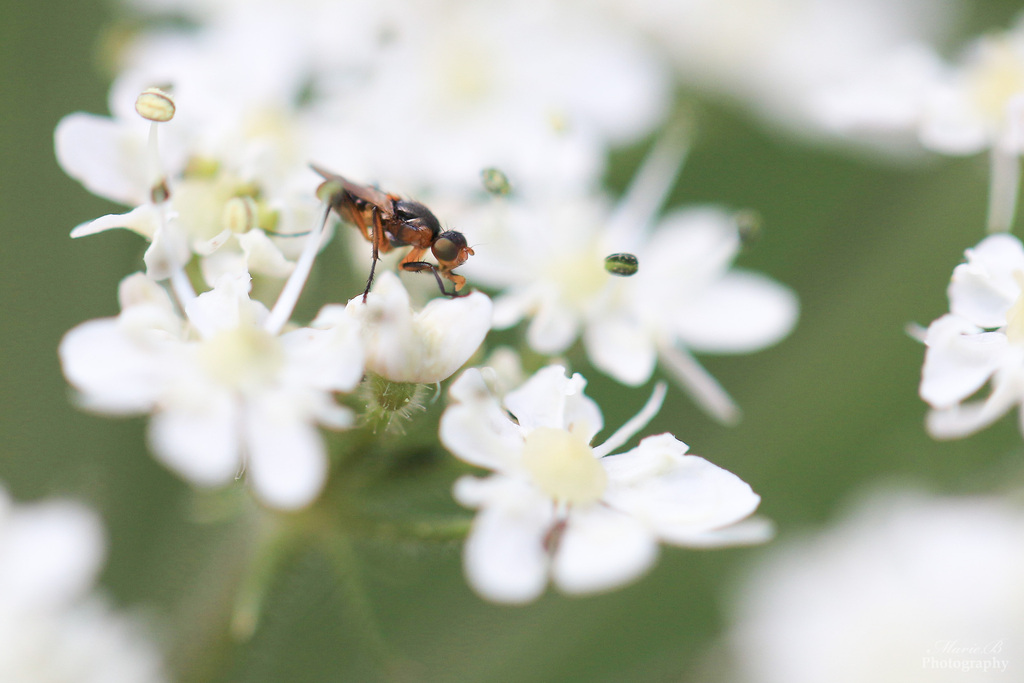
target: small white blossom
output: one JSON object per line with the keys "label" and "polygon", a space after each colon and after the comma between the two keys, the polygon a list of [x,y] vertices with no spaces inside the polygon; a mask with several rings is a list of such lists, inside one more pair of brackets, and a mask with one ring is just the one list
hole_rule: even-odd
{"label": "small white blossom", "polygon": [[[377,277],[365,303],[360,295],[348,303],[345,313],[359,322],[364,347],[366,351],[366,368],[391,381],[430,384],[445,380],[465,364],[478,349],[490,329],[492,305],[490,299],[479,291],[466,296],[433,299],[421,311],[413,311],[407,291],[396,274],[387,270]],[[327,318],[334,319],[340,312],[326,312]]]}
{"label": "small white blossom", "polygon": [[497,602],[526,603],[540,596],[549,580],[569,594],[600,592],[635,580],[655,562],[659,541],[679,546],[710,547],[765,540],[770,532],[766,525],[749,518],[761,499],[738,477],[696,456],[686,455],[687,446],[668,433],[646,438],[625,454],[609,455],[652,417],[664,395],[662,387],[640,415],[598,447],[589,445],[604,425],[599,407],[583,393],[585,380],[578,374],[566,378],[564,368],[550,365],[499,401],[488,388],[479,369],[468,369],[451,387],[452,404],[441,417],[440,436],[444,445],[463,461],[494,471],[488,478],[464,477],[456,482],[454,494],[459,502],[479,511],[464,550],[465,570],[471,586],[484,597]]}
{"label": "small white blossom", "polygon": [[[1018,239],[1008,234],[996,234],[985,239],[974,248],[966,251],[966,262],[955,268],[949,288],[950,312],[931,323],[924,338],[927,347],[920,388],[920,396],[933,407],[926,422],[930,433],[937,438],[954,438],[968,435],[989,425],[1024,400],[1024,247]],[[991,383],[991,391],[985,399],[969,401],[987,383]]]}
{"label": "small white blossom", "polygon": [[1024,513],[1019,506],[994,498],[942,498],[896,491],[869,497],[831,528],[772,546],[736,596],[730,640],[733,670],[713,679],[741,683],[884,683],[982,681],[1011,677],[1024,649],[1024,596],[1020,580],[1024,567]]}
{"label": "small white blossom", "polygon": [[[481,245],[462,269],[475,283],[502,289],[495,301],[495,328],[507,328],[529,318],[526,339],[531,348],[543,354],[563,353],[581,336],[589,359],[597,368],[625,384],[636,386],[649,381],[659,359],[706,410],[726,423],[736,419],[739,411],[727,394],[690,353],[746,353],[767,347],[786,337],[796,322],[799,303],[791,290],[763,275],[731,267],[742,245],[736,220],[722,209],[706,207],[674,212],[666,217],[648,234],[643,230],[644,220],[629,222],[629,231],[614,222],[614,212],[598,197],[586,196],[542,202],[509,202],[497,207],[473,229]],[[617,277],[604,270],[604,257],[617,251],[635,254],[640,268],[632,277]]]}
{"label": "small white blossom", "polygon": [[941,40],[955,24],[960,3],[956,0],[733,0],[601,0],[597,5],[615,13],[620,24],[641,30],[671,58],[680,81],[701,91],[725,94],[797,134],[821,136],[809,103],[819,91],[847,78],[903,44]]}
{"label": "small white blossom", "polygon": [[353,321],[336,320],[329,326],[296,329],[279,334],[267,328],[268,309],[248,297],[249,278],[224,276],[213,289],[186,303],[187,319],[180,318],[163,289],[140,273],[123,280],[120,295],[123,310],[118,317],[88,321],[71,330],[60,343],[60,356],[66,377],[81,394],[83,405],[97,411],[115,414],[152,414],[148,438],[156,456],[169,467],[197,485],[213,486],[227,484],[244,468],[257,495],[271,506],[290,509],[305,506],[315,498],[327,478],[327,454],[316,424],[339,430],[352,424],[351,412],[333,402],[332,393],[352,391],[363,375],[363,354],[357,327]]}
{"label": "small white blossom", "polygon": [[812,109],[825,126],[840,133],[856,135],[887,133],[891,136],[910,133],[926,148],[945,154],[962,155],[988,151],[992,160],[988,223],[989,231],[1007,231],[1013,223],[1020,180],[1020,156],[1024,149],[1024,18],[1012,28],[976,39],[953,65],[945,63],[933,48],[917,43],[906,44],[865,63],[857,75],[850,75],[821,89],[813,99]]}
{"label": "small white blossom", "polygon": [[[71,237],[81,237],[116,228],[130,229],[152,242],[144,258],[149,276],[163,280],[185,265],[194,253],[202,257],[203,274],[211,285],[220,274],[250,272],[276,277],[287,277],[294,265],[288,257],[302,245],[294,239],[271,237],[267,234],[305,233],[314,220],[315,200],[310,190],[312,173],[294,158],[286,162],[266,131],[234,124],[232,143],[215,148],[203,147],[200,136],[210,132],[195,120],[191,129],[176,116],[171,122],[156,125],[145,121],[133,111],[123,117],[106,117],[78,112],[64,117],[55,130],[55,151],[62,168],[94,194],[135,208],[125,214],[111,214],[83,223],[72,230]],[[244,199],[250,208],[249,220],[238,220],[235,205]],[[156,127],[170,143],[156,148]]]}
{"label": "small white blossom", "polygon": [[96,513],[71,501],[51,500],[28,504],[15,504],[0,487],[0,643],[0,680],[18,683],[161,683],[166,680],[160,656],[134,619],[114,611],[103,597],[92,592],[105,552],[105,537]]}
{"label": "small white blossom", "polygon": [[391,38],[361,78],[324,80],[326,92],[313,111],[323,127],[316,159],[362,177],[394,179],[399,187],[477,191],[480,170],[496,166],[525,184],[544,187],[552,182],[585,186],[600,178],[610,146],[640,139],[665,117],[670,103],[668,72],[646,44],[591,12],[578,10],[565,3],[526,1],[513,3],[485,0],[472,2],[406,3],[389,24]]}

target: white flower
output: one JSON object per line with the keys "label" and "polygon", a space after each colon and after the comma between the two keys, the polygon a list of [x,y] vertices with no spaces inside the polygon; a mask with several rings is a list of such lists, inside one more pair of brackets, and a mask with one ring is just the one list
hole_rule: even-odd
{"label": "white flower", "polygon": [[336,320],[332,326],[296,329],[279,334],[263,305],[248,298],[249,278],[224,276],[211,291],[201,294],[186,305],[187,320],[179,317],[164,290],[140,273],[121,282],[121,316],[86,322],[71,330],[60,343],[60,356],[66,377],[81,394],[85,407],[112,414],[152,414],[148,435],[156,457],[196,485],[214,486],[229,483],[244,468],[257,495],[269,505],[289,509],[305,506],[317,496],[327,476],[327,454],[316,424],[339,430],[352,424],[351,412],[333,402],[332,392],[352,390],[363,375],[363,354],[357,327],[352,321]]}
{"label": "white flower", "polygon": [[[996,234],[985,239],[974,248],[966,251],[966,262],[956,267],[949,287],[950,313],[939,318],[930,325],[924,338],[927,347],[920,386],[920,396],[933,407],[926,422],[930,433],[937,438],[954,438],[969,435],[992,423],[1024,399],[1024,247],[1018,239],[1008,234]],[[987,383],[991,383],[991,392],[983,400],[967,401]]]}
{"label": "white flower", "polygon": [[661,386],[644,411],[597,448],[589,445],[604,423],[598,406],[582,393],[586,382],[579,374],[567,378],[562,367],[550,366],[538,372],[520,388],[507,394],[501,402],[490,392],[479,369],[468,369],[451,387],[452,404],[441,417],[440,436],[444,445],[462,460],[495,472],[487,478],[463,477],[455,483],[455,498],[464,505],[480,509],[465,547],[465,568],[470,585],[485,598],[498,602],[524,603],[539,597],[550,579],[566,593],[580,594],[607,590],[636,579],[655,562],[659,541],[680,546],[709,547],[766,540],[769,528],[754,520],[738,525],[756,509],[760,498],[736,476],[686,452],[687,446],[668,434],[649,437],[627,453],[608,455],[642,427],[659,407],[664,390]]}
{"label": "white flower", "polygon": [[[55,130],[56,155],[63,169],[96,195],[136,208],[124,214],[110,214],[75,227],[71,237],[82,237],[118,227],[132,230],[152,242],[144,258],[149,276],[163,280],[186,264],[193,253],[203,256],[203,272],[210,284],[222,273],[252,272],[275,277],[286,277],[294,266],[289,258],[302,244],[291,238],[270,238],[265,230],[275,234],[306,233],[315,218],[315,199],[312,194],[311,173],[296,159],[281,159],[280,143],[271,143],[269,132],[234,121],[232,143],[214,149],[202,146],[200,136],[210,132],[195,120],[191,129],[176,117],[168,123],[151,124],[136,116],[104,117],[79,112],[64,117]],[[171,144],[156,148],[156,125]]]}
{"label": "white flower", "polygon": [[[798,303],[792,291],[765,276],[731,267],[741,245],[738,226],[733,216],[717,208],[698,208],[671,213],[648,233],[645,228],[649,216],[622,211],[630,205],[628,197],[614,213],[600,196],[551,197],[543,201],[513,201],[489,208],[489,214],[472,227],[480,245],[462,270],[476,283],[502,289],[495,301],[494,327],[505,329],[529,317],[526,339],[531,348],[543,354],[561,354],[581,336],[591,363],[618,381],[635,386],[649,381],[659,358],[705,410],[729,423],[738,417],[738,407],[690,353],[746,353],[770,346],[786,336],[797,321]],[[632,277],[617,277],[604,270],[604,257],[617,252],[630,252],[638,258],[639,270]]]}
{"label": "white flower", "polygon": [[387,178],[389,183],[413,191],[421,187],[477,191],[480,170],[496,166],[522,183],[542,187],[553,182],[585,186],[600,178],[609,146],[639,139],[665,117],[669,104],[669,75],[653,52],[641,41],[587,11],[579,11],[565,3],[525,2],[484,2],[406,3],[388,25],[391,40],[359,78],[324,80],[326,92],[313,111],[323,127],[316,160],[357,177]]}
{"label": "white flower", "polygon": [[659,44],[672,59],[681,81],[700,90],[726,94],[798,134],[820,134],[807,104],[820,90],[845,79],[901,45],[935,40],[946,34],[957,19],[959,4],[956,0],[906,0],[896,3],[885,0],[675,0],[601,0],[600,4],[617,13],[621,24],[636,26]]}
{"label": "white flower", "polygon": [[924,147],[944,154],[961,155],[990,151],[992,167],[988,225],[990,231],[1006,231],[1012,226],[1020,180],[1020,155],[1024,150],[1024,18],[1008,31],[981,37],[971,44],[956,64],[945,64],[933,48],[916,43],[907,44],[865,64],[856,76],[848,76],[821,89],[812,100],[812,109],[825,126],[841,133],[860,135],[866,133],[913,134]]}
{"label": "white flower", "polygon": [[995,680],[1019,663],[1024,641],[1024,591],[1019,580],[1024,570],[1024,512],[1017,506],[995,498],[941,498],[896,491],[868,498],[831,528],[774,546],[737,595],[729,640],[735,669],[719,679],[745,683],[891,683]]}
{"label": "white flower", "polygon": [[105,535],[96,513],[71,501],[52,500],[29,504],[14,504],[0,487],[0,642],[0,680],[21,683],[160,683],[166,680],[158,651],[145,638],[136,620],[115,612],[101,596],[91,593],[105,554]]}
{"label": "white flower", "polygon": [[[377,277],[365,303],[360,295],[348,303],[345,313],[359,323],[366,355],[366,368],[391,381],[430,384],[444,380],[465,364],[480,346],[491,326],[491,300],[479,291],[462,297],[433,299],[420,311],[414,311],[407,292],[396,274],[387,270]],[[337,315],[336,311],[329,314],[331,318]]]}

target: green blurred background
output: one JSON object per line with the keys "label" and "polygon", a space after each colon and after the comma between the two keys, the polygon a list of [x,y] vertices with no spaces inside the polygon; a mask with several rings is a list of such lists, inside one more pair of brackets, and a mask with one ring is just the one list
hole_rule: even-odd
{"label": "green blurred background", "polygon": [[[137,236],[116,232],[74,242],[66,236],[73,225],[118,208],[90,195],[61,172],[54,159],[51,134],[60,117],[75,110],[106,113],[101,47],[111,25],[112,7],[94,0],[22,2],[0,2],[0,175],[2,360],[0,364],[0,479],[19,501],[67,494],[94,504],[107,522],[111,548],[102,584],[118,604],[145,609],[182,680],[243,682],[408,681],[685,681],[723,627],[721,608],[737,575],[764,549],[700,552],[668,549],[645,581],[605,596],[573,600],[553,593],[527,608],[500,608],[483,603],[464,585],[457,544],[430,545],[367,539],[353,541],[351,570],[339,577],[326,553],[311,549],[294,554],[272,583],[264,618],[251,641],[235,645],[221,635],[251,530],[245,523],[217,516],[218,498],[194,500],[189,488],[154,462],[144,450],[144,421],[97,418],[74,409],[55,352],[62,334],[83,320],[115,314],[117,281],[138,267],[143,246]],[[783,537],[833,517],[848,497],[877,484],[906,483],[944,492],[993,491],[1021,482],[1021,437],[1014,416],[969,439],[937,444],[922,431],[925,407],[916,394],[924,348],[905,334],[907,322],[926,324],[946,310],[945,286],[964,249],[982,238],[988,170],[984,158],[936,159],[908,168],[816,148],[772,133],[727,104],[699,103],[699,138],[671,202],[712,202],[761,212],[766,233],[739,261],[795,288],[803,310],[795,333],[776,348],[748,356],[703,359],[743,408],[746,418],[732,430],[712,422],[674,391],[650,431],[670,430],[703,456],[743,477],[763,496],[762,513],[776,521]],[[447,490],[460,469],[437,454],[410,453],[364,495],[370,503],[455,513]],[[636,412],[647,394],[624,391],[590,372],[591,390],[613,427]],[[1019,3],[986,1],[969,5],[963,35],[1008,25]],[[618,153],[609,186],[623,188],[644,150]],[[381,640],[367,634],[366,614],[372,614]]]}

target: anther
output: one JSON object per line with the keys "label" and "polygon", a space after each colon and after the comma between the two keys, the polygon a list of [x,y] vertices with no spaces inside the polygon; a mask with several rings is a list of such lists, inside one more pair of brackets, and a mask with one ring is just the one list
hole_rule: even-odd
{"label": "anther", "polygon": [[236,196],[226,201],[222,214],[222,226],[236,234],[243,234],[257,226],[258,222],[259,211],[255,201],[249,196]]}
{"label": "anther", "polygon": [[136,112],[145,119],[155,122],[168,122],[174,117],[176,108],[172,97],[167,93],[157,88],[149,88],[141,93],[136,100],[135,105]]}

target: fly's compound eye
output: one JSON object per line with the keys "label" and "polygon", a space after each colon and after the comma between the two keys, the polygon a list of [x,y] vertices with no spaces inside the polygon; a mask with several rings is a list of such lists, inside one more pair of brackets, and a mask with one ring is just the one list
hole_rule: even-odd
{"label": "fly's compound eye", "polygon": [[[434,243],[431,249],[433,254],[439,263],[444,263],[457,262],[456,265],[464,261],[468,254],[463,256],[463,250],[467,249],[467,244],[465,238],[461,233],[453,231],[449,231],[441,234]],[[470,249],[469,253],[473,253]]]}

